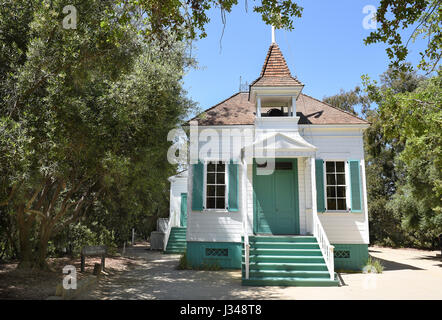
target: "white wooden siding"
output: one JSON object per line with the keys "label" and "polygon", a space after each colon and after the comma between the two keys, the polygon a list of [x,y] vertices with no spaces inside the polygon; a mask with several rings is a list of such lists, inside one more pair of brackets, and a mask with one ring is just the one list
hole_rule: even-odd
{"label": "white wooden siding", "polygon": [[[247,211],[247,222],[249,235],[253,233],[253,184],[252,163],[247,164],[247,184],[243,186],[242,175],[243,166],[239,164],[239,196],[240,210],[236,212],[224,212],[205,210],[201,212],[191,210],[192,190],[192,165],[189,169],[188,190],[188,224],[187,241],[232,242],[240,242],[243,230],[242,220],[243,204],[242,197],[246,195]],[[300,126],[300,133],[306,141],[317,147],[316,158],[326,159],[360,160],[364,159],[362,132],[361,128],[353,127],[342,128],[321,126]],[[331,243],[369,243],[367,213],[364,206],[363,213],[330,213],[318,214]],[[301,234],[310,234],[312,229],[312,211],[311,187],[310,164],[306,157],[299,157],[298,162],[298,167],[300,230]],[[230,150],[234,150],[233,159],[240,159],[239,149],[235,140],[230,140]],[[219,153],[213,153],[212,157],[222,156],[226,161],[232,157],[228,151],[220,149]],[[219,144],[229,138],[220,134]],[[232,136],[238,136],[238,132],[232,132]],[[198,146],[204,149],[204,142]],[[238,125],[239,130],[244,128]],[[361,201],[367,201],[364,197]],[[216,130],[220,128],[211,127]]]}
{"label": "white wooden siding", "polygon": [[177,220],[178,224],[177,226],[179,226],[180,221],[181,203],[181,194],[183,193],[187,193],[187,178],[174,178],[176,179],[171,182],[170,197],[170,213],[169,218],[173,216],[174,212],[177,216]]}

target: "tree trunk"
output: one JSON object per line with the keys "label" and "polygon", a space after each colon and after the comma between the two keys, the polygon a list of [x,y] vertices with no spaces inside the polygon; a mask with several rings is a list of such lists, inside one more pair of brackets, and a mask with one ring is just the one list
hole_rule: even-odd
{"label": "tree trunk", "polygon": [[17,225],[19,237],[19,261],[18,268],[27,269],[32,267],[32,245],[31,241],[30,232],[31,227],[29,219],[25,219],[24,208],[24,204],[20,204],[17,209]]}

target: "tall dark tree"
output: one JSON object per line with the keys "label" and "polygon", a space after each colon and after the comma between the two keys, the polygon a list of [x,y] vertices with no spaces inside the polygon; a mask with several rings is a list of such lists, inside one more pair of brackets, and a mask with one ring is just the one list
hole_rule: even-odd
{"label": "tall dark tree", "polygon": [[[168,48],[158,46],[153,42],[146,46],[138,34],[136,21],[127,25],[114,18],[122,12],[113,0],[82,0],[74,3],[79,15],[76,29],[65,29],[62,23],[65,1],[28,1],[24,3],[11,0],[2,2],[6,10],[0,10],[0,45],[7,54],[2,54],[0,129],[0,202],[2,214],[12,214],[18,231],[20,267],[47,268],[46,259],[49,241],[70,224],[96,212],[98,207],[112,215],[119,215],[120,211],[151,214],[164,206],[167,177],[174,169],[165,161],[168,147],[165,134],[180,122],[191,105],[185,96],[181,81],[184,69],[188,63],[184,47],[170,36]],[[151,207],[147,205],[147,198],[152,201]],[[103,20],[109,24],[102,27]]]}

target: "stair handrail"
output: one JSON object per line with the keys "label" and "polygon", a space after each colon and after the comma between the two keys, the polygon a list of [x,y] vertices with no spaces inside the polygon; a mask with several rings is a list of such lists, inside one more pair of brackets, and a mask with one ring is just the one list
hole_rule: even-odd
{"label": "stair handrail", "polygon": [[177,214],[175,210],[174,210],[170,212],[170,214],[166,231],[164,241],[164,246],[163,251],[165,251],[166,250],[170,234],[172,228],[176,222],[175,219],[176,221]]}
{"label": "stair handrail", "polygon": [[316,191],[316,179],[315,160],[312,156],[310,159],[311,176],[312,198],[312,205],[313,227],[313,234],[316,238],[325,261],[328,270],[330,275],[330,279],[334,281],[334,246],[331,245],[321,222],[318,215],[316,201],[317,196]]}
{"label": "stair handrail", "polygon": [[334,281],[334,246],[330,244],[330,243],[321,222],[316,212],[314,212],[313,217],[314,230],[313,233],[317,240],[328,269],[330,275],[330,279]]}

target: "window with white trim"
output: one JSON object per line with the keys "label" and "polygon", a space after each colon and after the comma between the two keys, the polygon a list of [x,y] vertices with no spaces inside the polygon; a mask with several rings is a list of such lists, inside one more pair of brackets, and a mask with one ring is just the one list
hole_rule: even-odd
{"label": "window with white trim", "polygon": [[325,161],[326,181],[326,208],[331,211],[336,210],[347,210],[346,187],[345,161]]}
{"label": "window with white trim", "polygon": [[206,168],[206,209],[226,209],[226,167],[225,163],[221,162],[218,163],[214,162],[208,162]]}

